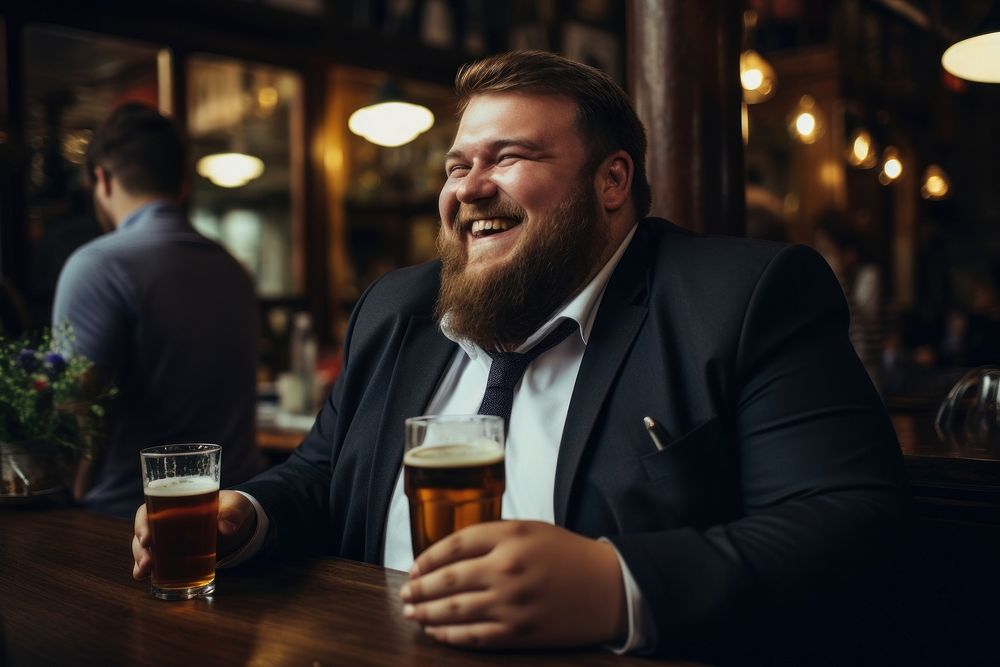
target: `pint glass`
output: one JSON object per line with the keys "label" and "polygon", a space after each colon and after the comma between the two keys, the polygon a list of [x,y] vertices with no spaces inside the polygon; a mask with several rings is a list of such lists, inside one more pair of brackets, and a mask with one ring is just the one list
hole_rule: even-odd
{"label": "pint glass", "polygon": [[433,543],[462,528],[476,523],[500,520],[505,478],[503,419],[498,417],[478,415],[435,415],[410,418],[405,421],[404,489],[409,501],[411,532],[414,556],[418,555]]}
{"label": "pint glass", "polygon": [[215,573],[219,479],[222,447],[212,444],[177,444],[148,448],[140,451],[147,515],[150,529],[152,562],[151,590],[154,597],[169,600],[181,600],[209,594],[215,590]]}

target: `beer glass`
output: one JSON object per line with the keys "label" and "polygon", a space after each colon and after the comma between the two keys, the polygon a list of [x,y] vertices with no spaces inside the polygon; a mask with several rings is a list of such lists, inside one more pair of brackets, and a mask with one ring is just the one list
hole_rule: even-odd
{"label": "beer glass", "polygon": [[407,419],[405,423],[404,488],[409,501],[411,532],[414,556],[418,555],[433,543],[460,529],[480,522],[495,521],[501,519],[501,501],[505,486],[504,442],[503,421],[500,417],[480,415],[432,415]]}
{"label": "beer glass", "polygon": [[154,597],[167,600],[181,600],[211,594],[215,589],[215,574],[219,480],[222,447],[214,444],[173,444],[143,449],[140,453],[147,514],[150,529],[152,562],[151,590]]}

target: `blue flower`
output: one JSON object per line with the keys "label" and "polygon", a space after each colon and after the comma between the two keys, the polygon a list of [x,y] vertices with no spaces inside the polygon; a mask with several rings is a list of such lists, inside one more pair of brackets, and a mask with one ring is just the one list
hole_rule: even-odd
{"label": "blue flower", "polygon": [[24,348],[17,354],[17,364],[30,373],[37,369],[39,364],[39,353],[33,349],[28,348]]}
{"label": "blue flower", "polygon": [[60,374],[66,369],[67,363],[63,356],[61,354],[54,352],[49,352],[44,358],[45,367],[49,378],[54,378]]}

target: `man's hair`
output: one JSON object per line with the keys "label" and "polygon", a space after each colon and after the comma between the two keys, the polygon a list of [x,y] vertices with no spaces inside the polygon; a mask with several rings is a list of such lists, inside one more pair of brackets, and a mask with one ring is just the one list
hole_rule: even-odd
{"label": "man's hair", "polygon": [[646,134],[630,99],[617,83],[602,71],[548,52],[524,50],[508,52],[463,65],[457,74],[455,83],[459,113],[463,113],[470,100],[477,95],[512,91],[567,96],[575,102],[577,109],[577,126],[588,154],[586,167],[591,174],[609,154],[621,149],[630,155],[634,164],[634,173],[631,193],[636,215],[641,218],[648,214],[651,202],[651,196],[645,168]]}
{"label": "man's hair", "polygon": [[100,166],[110,176],[116,177],[126,192],[135,195],[163,195],[175,197],[181,193],[185,170],[185,146],[179,132],[172,122],[147,105],[131,102],[118,107],[95,131],[87,149],[86,162],[89,177],[94,180],[96,167]]}

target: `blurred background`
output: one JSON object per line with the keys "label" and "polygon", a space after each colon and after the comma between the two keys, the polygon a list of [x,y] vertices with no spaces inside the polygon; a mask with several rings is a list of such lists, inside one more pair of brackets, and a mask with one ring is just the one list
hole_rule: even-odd
{"label": "blurred background", "polygon": [[[808,244],[820,250],[838,273],[854,313],[851,339],[889,402],[936,401],[965,367],[1000,362],[1000,195],[996,164],[1000,157],[1000,85],[960,79],[942,68],[941,55],[950,44],[974,32],[995,8],[986,0],[748,0],[722,3],[706,17],[670,14],[671,3],[601,0],[344,0],[181,0],[154,7],[116,1],[84,4],[41,0],[0,9],[0,250],[7,335],[47,324],[56,280],[67,255],[99,232],[80,165],[92,130],[118,103],[141,100],[173,116],[187,132],[193,145],[189,213],[199,231],[222,242],[251,272],[263,303],[260,378],[266,383],[288,368],[294,313],[308,312],[330,377],[336,373],[337,353],[352,306],[363,289],[385,271],[434,257],[437,193],[443,181],[442,159],[456,128],[451,83],[458,65],[474,57],[514,48],[547,48],[602,68],[635,95],[648,126],[652,123],[642,98],[657,95],[668,110],[682,95],[656,89],[657,65],[645,64],[658,39],[704,37],[699,25],[656,28],[656,18],[722,23],[728,48],[738,49],[743,144],[740,197],[723,223],[653,207],[682,226]],[[382,146],[348,127],[354,111],[389,99],[420,105],[433,114],[432,125],[401,145]],[[243,162],[219,165],[203,158],[236,153]],[[697,143],[682,158],[688,161],[719,144]],[[663,150],[663,137],[652,130],[651,161]],[[665,77],[684,77],[686,64],[675,64]],[[671,193],[657,183],[653,165],[654,192]]]}

